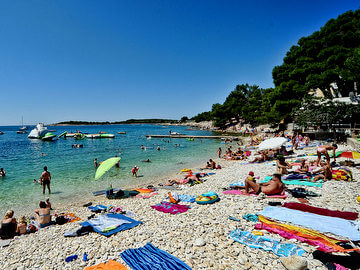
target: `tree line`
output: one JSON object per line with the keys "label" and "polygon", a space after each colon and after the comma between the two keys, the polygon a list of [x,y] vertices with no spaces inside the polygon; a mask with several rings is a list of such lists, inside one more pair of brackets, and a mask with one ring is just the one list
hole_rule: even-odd
{"label": "tree line", "polygon": [[[331,99],[335,97],[348,96],[360,86],[360,10],[346,12],[335,19],[331,19],[319,30],[308,36],[300,38],[297,43],[291,47],[284,57],[282,64],[273,68],[272,75],[275,87],[263,89],[256,85],[239,84],[230,93],[223,104],[217,103],[212,105],[211,111],[199,113],[191,119],[197,122],[204,121],[214,121],[215,126],[224,128],[240,121],[254,125],[269,123],[273,124],[281,121],[288,122],[298,119],[304,122],[302,115],[304,106],[307,108],[306,113],[316,118],[315,112],[307,111],[312,108],[320,115],[319,111],[327,111],[329,104],[325,102],[313,102],[314,98],[311,94],[311,90],[321,89],[326,99]],[[345,117],[354,119],[354,114],[359,115],[359,108],[349,105],[350,110],[345,107],[344,111],[350,111],[351,115],[345,114],[335,114],[339,116],[331,121],[341,121]],[[343,109],[343,105],[332,102],[331,107]],[[322,122],[323,114],[322,115],[318,120]]]}

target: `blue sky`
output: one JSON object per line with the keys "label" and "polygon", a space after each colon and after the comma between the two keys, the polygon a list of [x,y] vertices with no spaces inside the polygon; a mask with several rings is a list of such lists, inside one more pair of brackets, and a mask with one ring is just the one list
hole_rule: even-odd
{"label": "blue sky", "polygon": [[336,18],[339,14],[360,8],[359,2],[350,0],[338,1],[254,1],[150,0],[67,1],[1,0],[0,5],[0,86],[1,99],[0,112],[0,125],[15,125],[20,123],[22,115],[26,124],[41,122],[49,123],[70,120],[105,121],[125,120],[131,118],[166,118],[179,119],[185,115],[191,117],[200,112],[210,110],[213,103],[222,103],[235,86],[242,83],[256,84],[263,88],[272,87],[272,67],[281,64],[286,51],[300,38],[320,29],[330,18]]}

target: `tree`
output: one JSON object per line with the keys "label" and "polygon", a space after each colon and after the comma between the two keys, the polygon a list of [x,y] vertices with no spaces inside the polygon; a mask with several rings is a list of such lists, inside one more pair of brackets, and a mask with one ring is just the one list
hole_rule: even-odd
{"label": "tree", "polygon": [[180,119],[180,123],[183,123],[189,120],[190,119],[186,116],[184,116]]}

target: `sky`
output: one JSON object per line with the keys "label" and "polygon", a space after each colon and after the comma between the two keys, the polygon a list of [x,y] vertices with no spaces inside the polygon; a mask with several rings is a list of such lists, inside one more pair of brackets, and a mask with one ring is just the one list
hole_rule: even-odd
{"label": "sky", "polygon": [[327,21],[349,10],[360,9],[360,1],[346,0],[261,1],[199,0],[109,0],[105,1],[83,0],[66,1],[26,0],[0,0],[0,125],[19,125],[23,116],[24,124],[49,123],[72,120],[95,121],[118,121],[133,118],[156,118],[179,119],[183,116],[191,117],[203,111],[210,111],[213,103],[222,103],[237,84],[247,83],[265,88],[273,87],[272,74],[273,67],[281,64],[286,53],[300,38],[320,29]]}

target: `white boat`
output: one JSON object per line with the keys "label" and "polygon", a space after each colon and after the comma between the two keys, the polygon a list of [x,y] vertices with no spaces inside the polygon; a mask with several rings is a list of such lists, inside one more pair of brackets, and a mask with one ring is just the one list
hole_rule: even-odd
{"label": "white boat", "polygon": [[49,132],[46,126],[45,128],[43,123],[38,123],[38,125],[32,130],[28,136],[28,138],[33,138],[40,139],[45,136],[45,134]]}
{"label": "white boat", "polygon": [[22,118],[22,127],[18,129],[21,131],[27,130],[29,128],[23,125],[23,116]]}

